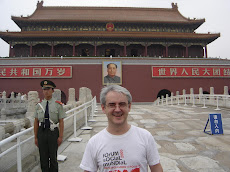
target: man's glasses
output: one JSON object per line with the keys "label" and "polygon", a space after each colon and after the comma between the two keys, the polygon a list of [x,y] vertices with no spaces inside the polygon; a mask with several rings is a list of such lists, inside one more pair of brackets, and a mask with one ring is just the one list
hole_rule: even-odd
{"label": "man's glasses", "polygon": [[120,102],[119,104],[118,102],[118,106],[116,103],[108,103],[106,106],[111,109],[115,109],[117,105],[120,109],[125,108],[126,108],[128,104],[124,102]]}

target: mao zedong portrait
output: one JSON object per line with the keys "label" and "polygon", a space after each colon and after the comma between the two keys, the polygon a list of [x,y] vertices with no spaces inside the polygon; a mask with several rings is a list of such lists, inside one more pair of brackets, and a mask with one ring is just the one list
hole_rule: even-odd
{"label": "mao zedong portrait", "polygon": [[116,76],[117,70],[117,65],[114,63],[109,63],[107,66],[107,73],[108,73],[104,78],[104,83],[115,83],[119,84],[121,82],[121,78],[118,76]]}

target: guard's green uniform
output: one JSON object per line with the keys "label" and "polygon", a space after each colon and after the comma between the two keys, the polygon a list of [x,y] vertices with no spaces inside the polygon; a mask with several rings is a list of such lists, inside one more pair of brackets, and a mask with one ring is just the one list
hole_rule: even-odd
{"label": "guard's green uniform", "polygon": [[[39,126],[37,136],[38,140],[38,144],[40,156],[41,167],[42,171],[52,172],[54,171],[58,171],[57,155],[57,151],[58,147],[57,140],[59,136],[59,132],[58,128],[55,128],[52,132],[51,130],[40,125]],[[59,123],[59,119],[65,118],[66,114],[63,109],[62,105],[53,98],[47,101],[49,102],[49,117],[55,124]],[[38,103],[36,106],[34,117],[38,119],[39,120],[39,124],[41,124],[41,122],[44,122],[44,116],[47,100],[44,99],[40,104],[41,104],[44,109],[44,110],[43,110]]]}

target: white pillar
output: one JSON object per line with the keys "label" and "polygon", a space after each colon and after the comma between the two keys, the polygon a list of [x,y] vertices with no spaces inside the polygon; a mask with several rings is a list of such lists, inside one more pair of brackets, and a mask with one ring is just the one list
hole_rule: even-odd
{"label": "white pillar", "polygon": [[84,87],[81,87],[79,90],[79,101],[86,102],[87,93],[86,90],[88,88]]}
{"label": "white pillar", "polygon": [[166,107],[168,104],[168,94],[166,94]]}
{"label": "white pillar", "polygon": [[52,95],[54,99],[58,100],[56,101],[61,101],[61,90],[59,89],[54,89],[54,91]]}
{"label": "white pillar", "polygon": [[164,96],[163,95],[161,96],[162,106],[164,105]]}
{"label": "white pillar", "polygon": [[173,107],[173,92],[171,92],[171,104]]}
{"label": "white pillar", "polygon": [[193,103],[194,91],[194,89],[192,88],[190,88],[190,103]]}
{"label": "white pillar", "polygon": [[75,89],[73,88],[69,88],[69,95],[67,104],[74,104],[76,102],[75,97],[76,97],[75,94]]}
{"label": "white pillar", "polygon": [[36,104],[38,103],[38,92],[36,91],[29,91],[28,94],[28,103],[26,117],[31,116],[34,114]]}
{"label": "white pillar", "polygon": [[228,86],[224,86],[224,95],[226,95],[225,99],[224,97],[224,102],[223,102],[225,107],[227,107],[228,97],[227,96],[229,95],[228,90]]}
{"label": "white pillar", "polygon": [[177,101],[179,106],[179,91],[176,91]]}
{"label": "white pillar", "polygon": [[213,106],[214,102],[214,96],[213,98],[214,94],[214,87],[210,87],[210,96],[211,94],[210,100],[210,104],[212,104]]}
{"label": "white pillar", "polygon": [[184,89],[182,90],[183,94],[183,102],[186,102],[186,99],[185,101],[186,97],[186,90]]}
{"label": "white pillar", "polygon": [[228,86],[224,86],[224,95],[229,95],[228,90]]}
{"label": "white pillar", "polygon": [[201,103],[203,99],[203,88],[201,86],[199,89],[199,103]]}

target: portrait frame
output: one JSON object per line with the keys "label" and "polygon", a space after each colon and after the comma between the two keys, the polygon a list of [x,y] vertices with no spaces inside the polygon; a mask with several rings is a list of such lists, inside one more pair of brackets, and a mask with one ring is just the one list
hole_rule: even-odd
{"label": "portrait frame", "polygon": [[[121,61],[109,60],[104,60],[106,61],[102,61],[102,85],[111,85],[115,84],[118,85],[122,85],[122,63]],[[108,77],[107,65],[109,65],[110,64],[115,64],[117,67],[116,73],[115,77],[116,76],[115,80],[111,82],[108,82],[107,76]],[[114,81],[119,80],[121,82],[116,82]]]}

